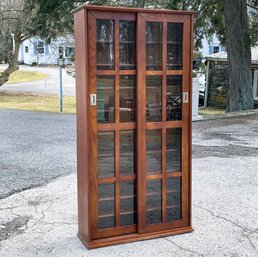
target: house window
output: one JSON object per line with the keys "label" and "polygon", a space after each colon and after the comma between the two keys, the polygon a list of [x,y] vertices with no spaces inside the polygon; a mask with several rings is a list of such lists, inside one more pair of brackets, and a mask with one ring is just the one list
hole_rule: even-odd
{"label": "house window", "polygon": [[219,46],[214,46],[213,51],[213,53],[218,53],[219,51]]}
{"label": "house window", "polygon": [[29,49],[28,46],[25,46],[25,53],[29,53]]}
{"label": "house window", "polygon": [[72,47],[66,47],[65,50],[65,57],[67,58],[71,58],[74,54],[74,48]]}
{"label": "house window", "polygon": [[63,47],[61,46],[59,46],[59,57],[60,59],[62,55],[63,58]]}
{"label": "house window", "polygon": [[253,98],[257,100],[258,100],[258,70],[255,70],[254,73],[254,79],[253,84],[254,82],[253,87]]}
{"label": "house window", "polygon": [[44,42],[43,41],[39,41],[38,43],[38,47],[37,47],[39,55],[40,54],[44,54]]}

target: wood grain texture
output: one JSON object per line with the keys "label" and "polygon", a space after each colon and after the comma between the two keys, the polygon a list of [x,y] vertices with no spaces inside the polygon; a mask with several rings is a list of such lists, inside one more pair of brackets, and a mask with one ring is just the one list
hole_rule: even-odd
{"label": "wood grain texture", "polygon": [[76,100],[77,122],[77,173],[78,195],[78,226],[79,224],[78,232],[80,236],[84,238],[85,242],[89,243],[91,235],[90,227],[90,223],[88,214],[89,210],[89,180],[88,157],[88,106],[87,107],[88,94],[87,90],[88,84],[86,73],[88,73],[88,66],[87,59],[88,61],[87,28],[87,11],[83,9],[77,13],[74,18],[75,35],[76,75]]}
{"label": "wood grain texture", "polygon": [[[78,212],[79,228],[78,235],[83,243],[89,248],[94,248],[176,234],[184,233],[192,231],[191,222],[192,215],[191,210],[191,160],[192,156],[191,135],[192,124],[191,119],[192,87],[193,13],[185,12],[178,12],[120,8],[88,7],[84,6],[75,13],[76,80],[77,114],[77,128],[78,192]],[[90,106],[89,97],[91,93],[97,94],[97,75],[113,75],[115,79],[115,123],[97,124],[97,106]],[[96,19],[111,19],[115,21],[115,70],[97,70],[96,51]],[[120,70],[119,57],[119,20],[136,20],[137,27],[136,46],[136,70]],[[146,71],[146,40],[145,31],[146,21],[155,21],[163,23],[163,31],[162,70],[154,71]],[[189,92],[189,103],[182,103],[182,121],[166,121],[166,81],[168,75],[182,75],[182,92]],[[115,135],[115,177],[98,178],[98,151],[97,134],[102,131],[113,131]],[[98,184],[115,183],[116,228],[98,229]],[[167,70],[167,22],[183,22],[183,70]],[[120,75],[136,75],[136,122],[130,122],[120,123],[120,110],[119,106],[120,92]],[[162,76],[162,122],[146,122],[146,75],[153,76],[158,75]],[[137,224],[126,226],[120,226],[120,181],[136,181],[137,217]],[[136,175],[120,176],[120,131],[136,130]],[[146,220],[146,181],[162,179],[162,223],[158,224],[147,225]],[[146,130],[160,129],[162,133],[162,161],[160,174],[146,174]],[[182,219],[166,223],[166,179],[181,176],[182,184]],[[168,128],[182,128],[182,167],[181,171],[173,172],[166,172],[166,134]],[[100,201],[105,201],[107,197],[101,197]],[[112,214],[108,213],[101,216],[107,216]],[[169,192],[174,192],[171,188]]]}
{"label": "wood grain texture", "polygon": [[145,136],[146,124],[145,120],[146,118],[146,84],[145,80],[146,64],[146,52],[145,47],[146,43],[145,30],[145,21],[140,13],[138,13],[137,20],[137,35],[136,39],[137,43],[137,48],[139,52],[137,52],[137,103],[136,107],[137,115],[137,197],[141,197],[137,200],[138,233],[142,233],[144,229],[146,222],[146,172],[145,174],[146,166],[146,134]]}
{"label": "wood grain texture", "polygon": [[72,11],[75,13],[81,10],[82,9],[95,10],[101,12],[106,12],[108,11],[112,13],[118,12],[123,13],[128,13],[126,12],[133,13],[151,13],[160,15],[161,14],[171,14],[180,16],[183,15],[195,14],[197,12],[191,11],[180,11],[176,10],[158,9],[151,9],[133,8],[121,7],[101,6],[97,6],[85,4],[81,6]]}

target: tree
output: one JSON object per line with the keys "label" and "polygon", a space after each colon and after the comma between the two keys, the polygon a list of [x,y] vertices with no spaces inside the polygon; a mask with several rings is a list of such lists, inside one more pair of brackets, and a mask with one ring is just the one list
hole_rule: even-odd
{"label": "tree", "polygon": [[197,47],[201,45],[201,40],[205,34],[208,38],[215,33],[220,40],[220,42],[226,46],[228,56],[229,72],[229,88],[227,96],[227,106],[226,111],[230,112],[233,111],[247,110],[253,108],[253,94],[252,85],[251,62],[251,46],[257,42],[258,28],[258,16],[257,14],[258,0],[239,0],[233,1],[231,0],[215,1],[200,0],[188,2],[189,1],[171,0],[168,3],[168,7],[172,7],[178,9],[186,9],[194,7],[194,9],[198,10],[195,20],[195,42]]}
{"label": "tree", "polygon": [[226,42],[228,58],[229,70],[229,86],[227,106],[227,111],[235,111],[253,109],[253,93],[252,84],[251,61],[251,41],[249,25],[247,13],[247,2],[244,0],[240,0],[236,1],[224,0],[224,6],[225,24],[228,24],[225,27]]}
{"label": "tree", "polygon": [[[258,0],[222,0],[133,0],[93,0],[87,2],[90,4],[138,7],[146,8],[147,7],[197,11],[195,18],[195,49],[201,47],[201,42],[204,37],[211,38],[214,33],[218,36],[220,42],[226,46],[228,54],[230,81],[228,96],[227,111],[236,111],[249,109],[253,108],[251,68],[251,46],[257,41],[258,29]],[[9,50],[2,50],[6,59],[9,59],[9,68],[0,75],[0,86],[6,82],[11,72],[17,69],[18,47],[22,41],[29,37],[37,35],[49,40],[59,34],[72,31],[73,21],[70,11],[77,6],[83,1],[65,0],[3,0],[0,4],[0,50],[5,47]],[[13,33],[16,47],[13,54],[9,55],[11,44],[11,38],[10,33]],[[247,16],[247,5],[249,9]]]}
{"label": "tree", "polygon": [[61,34],[70,33],[73,31],[73,21],[71,11],[72,10],[82,3],[82,1],[66,0],[54,0],[56,1],[48,0],[1,0],[0,5],[0,57],[8,61],[8,68],[0,74],[0,86],[1,86],[8,81],[10,75],[14,72],[19,69],[18,64],[18,59],[19,49],[22,42],[27,39],[34,36],[39,36],[48,41]]}

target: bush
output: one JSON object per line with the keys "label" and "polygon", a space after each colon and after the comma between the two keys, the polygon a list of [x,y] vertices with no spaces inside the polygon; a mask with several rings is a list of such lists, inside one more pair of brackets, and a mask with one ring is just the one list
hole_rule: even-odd
{"label": "bush", "polygon": [[32,62],[31,66],[33,66],[33,67],[38,65],[38,63],[36,62]]}

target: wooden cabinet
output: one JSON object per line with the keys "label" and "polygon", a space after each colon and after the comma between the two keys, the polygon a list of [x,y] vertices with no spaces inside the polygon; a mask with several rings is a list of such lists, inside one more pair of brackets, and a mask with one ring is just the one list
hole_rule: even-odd
{"label": "wooden cabinet", "polygon": [[136,9],[88,6],[85,5],[75,11],[75,17],[77,109],[78,199],[79,237],[88,248],[92,248],[115,244],[188,232],[192,231],[191,222],[191,102],[193,13],[176,11]]}

